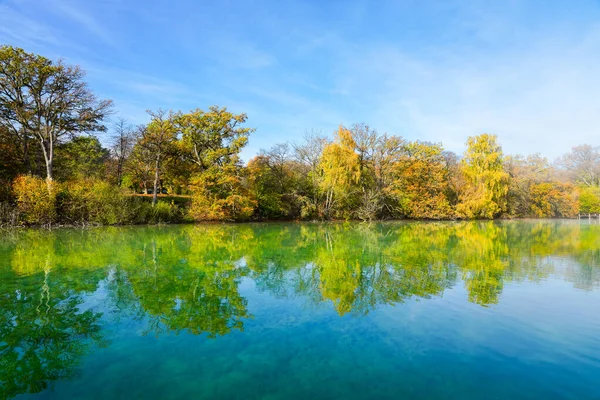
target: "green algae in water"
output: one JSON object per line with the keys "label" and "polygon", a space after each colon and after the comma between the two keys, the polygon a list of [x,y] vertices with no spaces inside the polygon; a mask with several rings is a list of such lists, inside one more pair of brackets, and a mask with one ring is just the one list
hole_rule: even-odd
{"label": "green algae in water", "polygon": [[499,222],[342,224],[283,223],[279,224],[218,225],[5,231],[0,238],[0,398],[93,398],[328,399],[335,398],[504,399],[600,399],[600,226],[586,221],[513,221]]}

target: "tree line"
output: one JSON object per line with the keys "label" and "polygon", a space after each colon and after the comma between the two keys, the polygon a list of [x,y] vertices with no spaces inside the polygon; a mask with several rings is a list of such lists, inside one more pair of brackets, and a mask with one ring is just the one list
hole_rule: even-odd
{"label": "tree line", "polygon": [[[247,125],[247,114],[237,114],[218,106],[188,111],[148,111],[149,123],[134,127],[121,117],[109,122],[114,113],[112,101],[99,99],[84,81],[85,73],[79,68],[10,46],[1,46],[0,51],[0,215],[1,223],[96,223],[111,224],[197,220],[348,219],[368,220],[405,218],[420,219],[482,219],[528,217],[572,217],[580,213],[600,213],[600,147],[580,145],[553,162],[537,154],[526,156],[504,155],[496,135],[484,134],[467,138],[465,153],[461,155],[445,150],[442,144],[407,140],[399,136],[379,132],[366,124],[342,125],[331,136],[316,132],[307,133],[301,142],[275,144],[244,163],[239,154],[255,130]],[[102,132],[111,132],[110,144],[106,149],[96,136]]]}

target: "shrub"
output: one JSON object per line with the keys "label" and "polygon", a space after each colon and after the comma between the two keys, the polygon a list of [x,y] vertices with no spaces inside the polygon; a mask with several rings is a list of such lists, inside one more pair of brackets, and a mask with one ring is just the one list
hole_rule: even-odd
{"label": "shrub", "polygon": [[189,214],[195,221],[235,221],[248,219],[254,213],[255,202],[248,197],[236,194],[231,194],[224,198],[217,198],[206,191],[202,191],[193,195]]}
{"label": "shrub", "polygon": [[73,224],[83,224],[87,223],[94,224],[110,225],[119,224],[126,222],[127,212],[126,213],[127,203],[126,198],[120,189],[105,182],[97,180],[85,179],[68,182],[63,185],[62,189],[57,195],[57,206],[58,214],[62,222]]}
{"label": "shrub", "polygon": [[55,207],[56,199],[56,192],[60,186],[53,181],[49,184],[42,178],[26,175],[16,177],[13,183],[13,190],[18,210],[24,222],[28,224],[48,225],[56,222],[56,211]]}

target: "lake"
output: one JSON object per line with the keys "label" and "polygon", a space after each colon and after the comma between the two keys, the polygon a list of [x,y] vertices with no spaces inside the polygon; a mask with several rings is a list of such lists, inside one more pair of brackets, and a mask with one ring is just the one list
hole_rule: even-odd
{"label": "lake", "polygon": [[0,398],[81,399],[367,399],[600,399],[600,224],[587,220],[543,221],[533,220],[492,222],[289,223],[172,226],[0,231]]}

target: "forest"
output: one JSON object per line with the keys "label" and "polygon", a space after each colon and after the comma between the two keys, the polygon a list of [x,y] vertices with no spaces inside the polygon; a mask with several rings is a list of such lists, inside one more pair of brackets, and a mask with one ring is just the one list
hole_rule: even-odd
{"label": "forest", "polygon": [[443,144],[403,138],[394,134],[381,133],[364,123],[342,125],[331,135],[312,130],[299,141],[275,144],[246,162],[239,156],[254,131],[245,113],[236,114],[221,106],[190,110],[148,110],[148,124],[134,126],[118,116],[111,101],[98,98],[91,90],[80,67],[53,60],[10,46],[1,46],[0,51],[0,226],[27,225],[106,225],[203,221],[348,220],[418,219],[429,220],[517,218],[568,218],[583,214],[600,213],[600,147],[587,144],[577,146],[554,161],[539,155],[505,155],[496,135],[485,133],[467,138],[464,155],[444,150]]}

